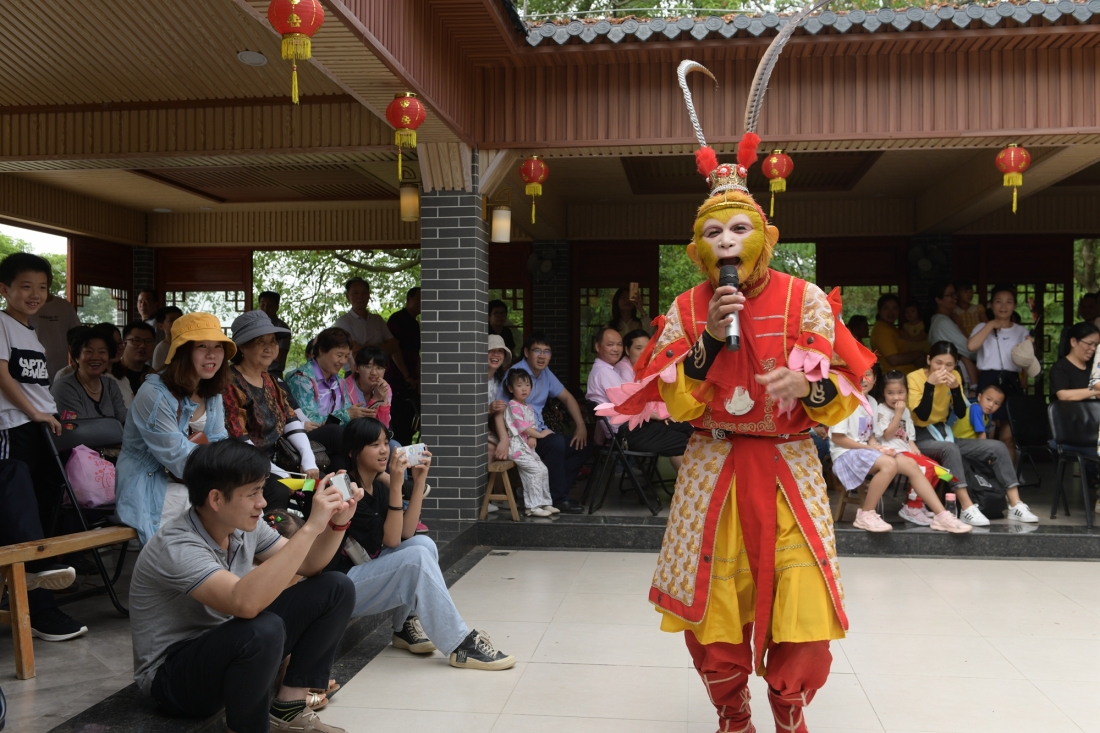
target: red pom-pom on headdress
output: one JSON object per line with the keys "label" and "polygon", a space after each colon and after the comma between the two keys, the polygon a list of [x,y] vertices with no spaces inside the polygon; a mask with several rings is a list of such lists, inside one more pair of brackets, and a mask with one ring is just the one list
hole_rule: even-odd
{"label": "red pom-pom on headdress", "polygon": [[758,159],[757,151],[760,141],[760,137],[751,131],[744,134],[739,143],[737,157],[738,164],[748,170]]}
{"label": "red pom-pom on headdress", "polygon": [[695,151],[695,155],[697,164],[697,169],[702,176],[708,178],[713,171],[718,167],[718,160],[715,152],[710,146],[703,146]]}

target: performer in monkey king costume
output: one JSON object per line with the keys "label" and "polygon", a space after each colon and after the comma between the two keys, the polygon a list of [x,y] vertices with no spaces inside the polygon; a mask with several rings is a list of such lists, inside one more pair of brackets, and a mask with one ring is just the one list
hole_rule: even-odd
{"label": "performer in monkey king costume", "polygon": [[[662,617],[662,630],[683,633],[696,667],[718,712],[721,733],[752,733],[747,679],[754,669],[766,679],[777,731],[807,731],[802,710],[826,681],[831,663],[829,640],[843,638],[847,625],[826,487],[809,429],[817,422],[833,425],[850,415],[862,398],[858,380],[875,359],[839,322],[840,302],[837,290],[827,298],[817,286],[767,267],[779,234],[744,186],[748,169],[756,159],[757,135],[749,133],[740,142],[737,165],[718,165],[714,151],[704,145],[684,78],[689,70],[707,70],[687,60],[680,67],[680,80],[703,148],[696,153],[699,167],[713,191],[699,209],[688,254],[707,279],[678,297],[666,315],[656,318],[657,332],[639,361],[639,380],[616,391],[599,411],[621,421],[666,414],[697,429],[687,445],[650,594]],[[734,311],[740,316],[741,348],[726,350],[724,333]],[[721,265],[736,265],[741,289],[718,285]]]}

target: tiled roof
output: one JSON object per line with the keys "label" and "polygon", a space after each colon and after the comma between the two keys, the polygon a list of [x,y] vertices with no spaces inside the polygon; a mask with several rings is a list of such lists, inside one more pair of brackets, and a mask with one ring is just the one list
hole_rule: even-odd
{"label": "tiled roof", "polygon": [[[868,33],[931,30],[952,30],[1063,24],[1087,24],[1100,22],[1100,0],[1043,2],[1033,0],[1020,4],[1006,2],[990,5],[912,7],[905,9],[854,10],[840,13],[827,10],[804,19],[795,33],[801,35]],[[526,40],[530,46],[671,41],[692,39],[699,41],[725,38],[772,35],[785,25],[789,18],[773,13],[760,15],[735,14],[702,18],[684,17],[677,19],[594,19],[559,22],[550,21],[529,25]]]}

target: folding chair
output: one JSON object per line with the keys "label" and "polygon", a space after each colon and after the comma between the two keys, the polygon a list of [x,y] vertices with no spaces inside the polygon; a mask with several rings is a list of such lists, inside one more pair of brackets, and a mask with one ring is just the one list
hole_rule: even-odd
{"label": "folding chair", "polygon": [[[1053,459],[1056,453],[1050,446],[1051,436],[1045,400],[1041,396],[1012,395],[1008,397],[1006,406],[1017,455],[1015,470],[1021,488],[1035,486],[1042,488],[1042,480],[1034,459],[1035,455],[1043,455]],[[1025,483],[1021,472],[1022,464],[1026,457],[1037,477],[1034,482]]]}
{"label": "folding chair", "polygon": [[[620,491],[624,480],[627,476],[654,517],[660,512],[661,502],[653,482],[647,474],[643,471],[644,485],[630,467],[630,458],[635,458],[640,466],[647,460],[659,458],[658,454],[650,452],[631,451],[624,446],[615,429],[607,417],[597,415],[597,425],[602,425],[612,434],[609,442],[599,447],[595,463],[586,483],[582,503],[588,502],[590,515],[601,508],[606,497],[614,467],[621,464],[623,477],[620,481]],[[647,487],[652,489],[652,496],[645,491]],[[655,462],[650,468],[649,474],[655,470]]]}
{"label": "folding chair", "polygon": [[[90,529],[119,525],[113,516],[115,509],[113,505],[88,509],[80,506],[67,474],[62,454],[68,455],[76,446],[83,445],[94,450],[100,450],[120,445],[123,437],[122,424],[112,418],[90,418],[72,421],[62,421],[62,436],[54,436],[44,423],[42,428],[47,436],[67,496],[71,505],[67,509],[74,512],[84,532]],[[92,556],[104,585],[67,595],[59,599],[59,603],[68,603],[107,591],[115,608],[124,616],[129,616],[128,610],[119,601],[114,586],[121,576],[128,549],[128,541],[122,543],[113,576],[108,573],[97,549],[92,549]],[[90,514],[95,517],[90,524],[86,514]]]}
{"label": "folding chair", "polygon": [[1100,470],[1100,457],[1097,453],[1097,438],[1100,427],[1100,404],[1092,401],[1069,402],[1065,401],[1053,401],[1048,408],[1049,427],[1057,448],[1057,477],[1051,512],[1051,519],[1056,519],[1059,499],[1061,499],[1066,517],[1070,516],[1068,496],[1065,492],[1063,483],[1065,467],[1070,461],[1077,460],[1080,471],[1080,482],[1086,520],[1086,529],[1092,529],[1093,519],[1087,473],[1088,464]]}

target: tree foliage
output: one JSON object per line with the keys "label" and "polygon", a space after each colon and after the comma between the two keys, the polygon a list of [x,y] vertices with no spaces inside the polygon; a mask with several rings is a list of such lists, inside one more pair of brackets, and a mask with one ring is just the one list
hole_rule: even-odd
{"label": "tree foliage", "polygon": [[302,362],[305,343],[323,329],[332,326],[337,318],[349,309],[344,294],[344,282],[353,277],[361,277],[371,283],[371,311],[380,314],[385,318],[404,306],[406,291],[420,282],[420,251],[415,249],[392,249],[388,250],[325,250],[255,251],[253,258],[254,297],[266,289],[281,293],[279,316],[293,329],[292,344],[288,364]]}
{"label": "tree foliage", "polygon": [[8,235],[0,234],[0,259],[16,252],[26,252],[36,254],[49,262],[53,273],[53,285],[50,291],[55,295],[64,297],[66,284],[66,256],[61,254],[55,254],[35,252],[32,244],[26,240],[14,238]]}

